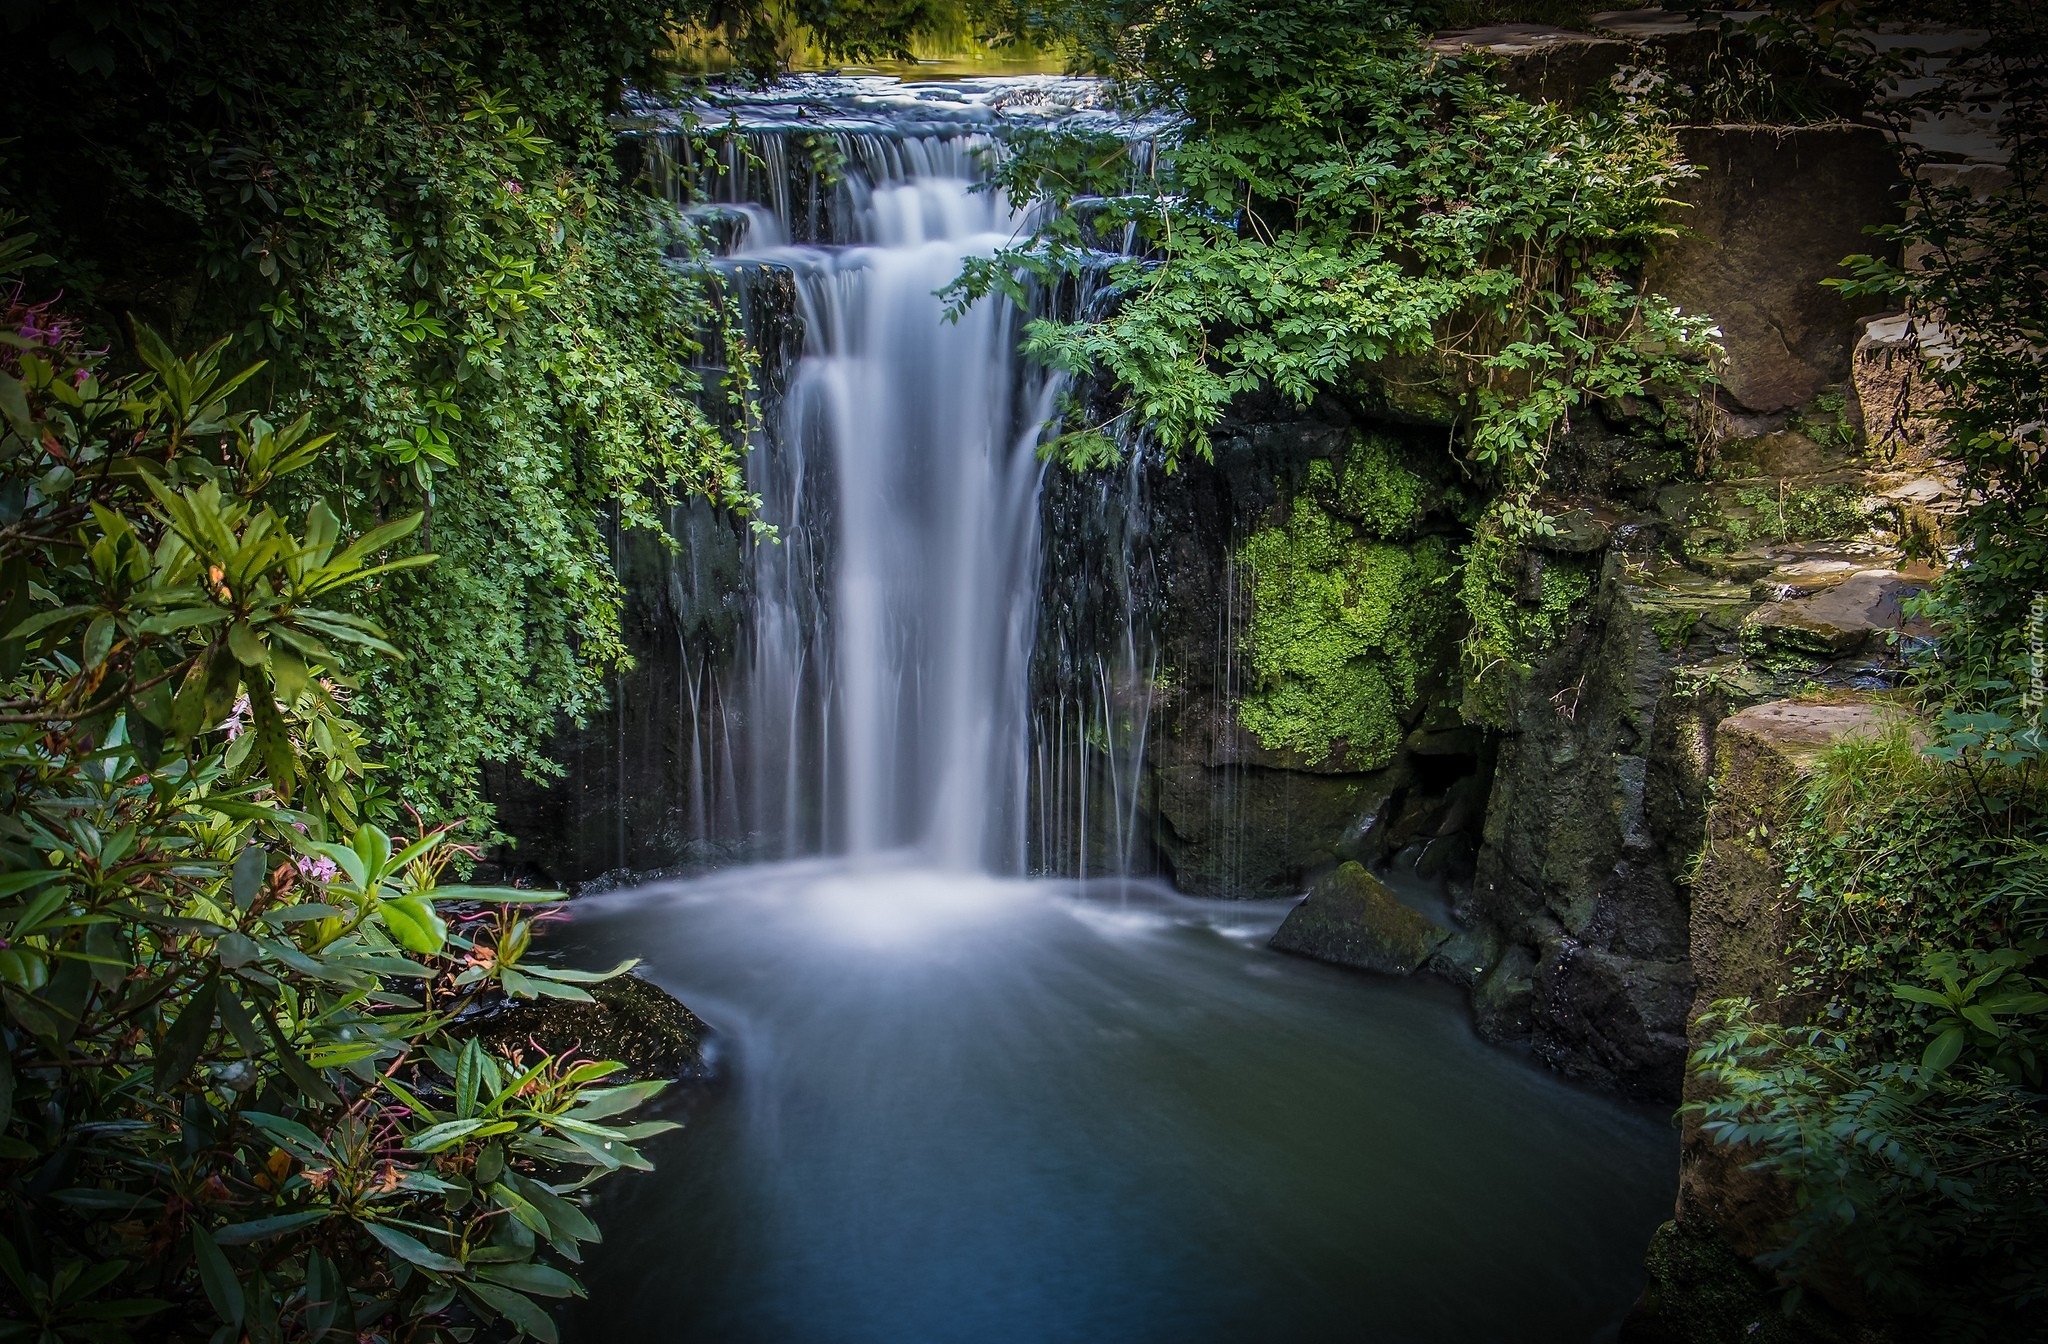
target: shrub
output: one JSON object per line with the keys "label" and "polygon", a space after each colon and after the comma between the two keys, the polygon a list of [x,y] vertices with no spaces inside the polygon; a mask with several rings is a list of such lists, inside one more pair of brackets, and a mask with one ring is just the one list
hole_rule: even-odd
{"label": "shrub", "polygon": [[[399,814],[362,749],[349,669],[400,655],[372,623],[333,604],[431,564],[433,555],[391,553],[422,521],[409,513],[351,540],[320,500],[294,524],[264,500],[331,449],[305,416],[277,424],[233,405],[258,370],[224,371],[221,345],[181,358],[145,326],[134,333],[145,373],[105,379],[68,320],[15,291],[0,345],[0,1098],[0,1178],[8,1214],[0,1235],[0,1337],[115,1342],[137,1327],[174,1339],[465,1338],[479,1321],[551,1341],[554,1327],[536,1300],[581,1291],[559,1264],[597,1234],[572,1192],[604,1172],[646,1164],[631,1145],[664,1125],[613,1123],[662,1085],[605,1086],[616,1064],[488,1052],[457,1030],[462,1015],[489,995],[583,997],[592,975],[536,964],[528,951],[547,893],[439,885],[451,848],[441,827],[392,836]],[[0,220],[0,267],[10,274],[34,260],[10,217]]]}

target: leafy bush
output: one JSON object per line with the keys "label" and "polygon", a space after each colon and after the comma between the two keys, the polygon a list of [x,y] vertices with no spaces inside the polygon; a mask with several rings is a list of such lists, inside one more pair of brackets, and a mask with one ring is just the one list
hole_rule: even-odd
{"label": "leafy bush", "polygon": [[2041,975],[2048,921],[2048,741],[2005,716],[1949,714],[1925,748],[1906,730],[1837,746],[1814,773],[1795,825],[1775,837],[1801,910],[1791,990],[1821,1004],[1808,1025],[1761,1024],[1752,1003],[1716,1004],[1693,1066],[1712,1094],[1693,1108],[1716,1141],[1743,1145],[1789,1186],[1795,1207],[1781,1245],[1765,1259],[1796,1284],[1825,1286],[1846,1272],[1874,1304],[1929,1326],[1938,1338],[1989,1338],[2048,1299],[2048,979]]}
{"label": "leafy bush", "polygon": [[478,793],[481,760],[507,760],[546,774],[545,744],[561,722],[603,704],[606,677],[623,659],[611,526],[659,527],[672,500],[697,494],[742,510],[749,504],[729,423],[747,375],[743,341],[725,340],[732,367],[707,369],[703,336],[731,324],[705,273],[668,265],[665,249],[689,244],[655,200],[630,190],[606,116],[661,37],[666,6],[641,0],[422,5],[372,0],[323,5],[169,3],[37,8],[11,58],[9,175],[36,228],[62,257],[61,286],[123,360],[121,314],[136,311],[171,332],[236,332],[236,361],[271,358],[249,391],[277,421],[309,412],[338,438],[283,488],[301,507],[317,496],[353,525],[422,512],[421,539],[442,561],[337,599],[380,623],[415,656],[405,676],[366,668],[356,707],[400,794],[430,816],[488,817]]}
{"label": "leafy bush", "polygon": [[[1535,104],[1506,94],[1484,68],[1425,50],[1406,7],[1363,0],[1316,0],[1283,6],[1138,0],[1068,13],[1052,22],[1143,111],[1171,121],[1153,161],[1133,160],[1115,137],[1057,134],[1024,137],[999,164],[1005,191],[1052,205],[1030,240],[970,266],[953,291],[960,298],[1105,266],[1092,242],[1131,230],[1137,251],[1106,263],[1107,302],[1070,320],[1038,319],[1027,328],[1026,351],[1054,367],[1107,381],[1120,410],[1106,425],[1077,420],[1051,447],[1076,468],[1112,462],[1134,443],[1149,443],[1171,471],[1185,455],[1208,459],[1210,431],[1238,395],[1267,387],[1303,404],[1327,389],[1349,395],[1371,412],[1454,422],[1462,467],[1488,498],[1486,527],[1511,542],[1548,526],[1536,503],[1553,446],[1594,405],[1696,407],[1717,356],[1711,324],[1641,289],[1640,266],[1654,241],[1674,231],[1664,217],[1674,185],[1689,175],[1670,127],[1652,104],[1625,102],[1618,113]],[[1468,614],[1515,601],[1502,544],[1468,550]],[[1551,623],[1492,621],[1509,663],[1525,665],[1539,649],[1520,640]],[[1468,648],[1468,664],[1497,666],[1503,650]]]}
{"label": "leafy bush", "polygon": [[[133,1329],[184,1339],[467,1338],[480,1321],[552,1341],[554,1327],[536,1300],[581,1291],[558,1264],[598,1234],[572,1193],[598,1174],[645,1163],[630,1145],[664,1125],[613,1123],[662,1085],[602,1086],[617,1064],[488,1053],[457,1030],[462,1015],[497,993],[581,998],[594,975],[537,964],[528,955],[542,893],[439,885],[451,847],[441,827],[394,839],[395,802],[373,785],[348,667],[399,654],[373,623],[334,605],[345,593],[374,597],[435,558],[392,551],[423,524],[412,512],[348,541],[334,511],[317,499],[295,525],[268,503],[284,477],[313,474],[333,443],[302,415],[280,424],[236,405],[260,371],[224,372],[221,345],[181,358],[145,326],[134,331],[145,373],[105,379],[70,321],[15,292],[0,339],[0,1176],[7,1216],[0,1234],[0,1337],[116,1342]],[[0,273],[34,261],[9,217],[0,220]]]}

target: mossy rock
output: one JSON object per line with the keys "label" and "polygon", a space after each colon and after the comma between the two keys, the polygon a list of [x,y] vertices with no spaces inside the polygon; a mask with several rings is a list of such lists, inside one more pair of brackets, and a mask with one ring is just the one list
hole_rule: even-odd
{"label": "mossy rock", "polygon": [[1404,904],[1377,878],[1356,861],[1347,863],[1318,882],[1307,898],[1290,913],[1269,944],[1276,950],[1388,975],[1409,975],[1424,965],[1453,934]]}
{"label": "mossy rock", "polygon": [[1356,525],[1325,509],[1312,490],[1298,497],[1286,525],[1258,530],[1241,547],[1240,562],[1251,574],[1252,610],[1246,641],[1255,686],[1239,705],[1239,721],[1270,749],[1299,753],[1306,766],[1371,771],[1391,762],[1413,716],[1423,680],[1440,659],[1434,648],[1450,621],[1444,582],[1452,568],[1451,548],[1437,536],[1404,543],[1366,539],[1360,531],[1402,525],[1423,507],[1404,492],[1364,490],[1348,478],[1328,483],[1365,522]]}
{"label": "mossy rock", "polygon": [[1741,1258],[1710,1231],[1667,1222],[1654,1232],[1646,1259],[1649,1283],[1621,1329],[1620,1344],[1885,1344],[1893,1337],[1844,1319],[1809,1301],[1788,1312],[1779,1291],[1764,1272]]}
{"label": "mossy rock", "polygon": [[1162,742],[1158,751],[1156,805],[1162,825],[1157,841],[1178,889],[1191,895],[1224,898],[1275,897],[1299,892],[1305,871],[1358,855],[1371,843],[1375,826],[1392,795],[1409,779],[1400,766],[1369,774],[1339,775],[1264,768],[1214,768],[1174,756],[1174,742]]}
{"label": "mossy rock", "polygon": [[706,1072],[705,1047],[710,1029],[689,1009],[655,984],[630,974],[589,986],[592,1003],[546,998],[531,1000],[500,999],[470,1020],[470,1029],[484,1044],[540,1050],[551,1055],[567,1054],[622,1062],[632,1074],[642,1079],[677,1078]]}

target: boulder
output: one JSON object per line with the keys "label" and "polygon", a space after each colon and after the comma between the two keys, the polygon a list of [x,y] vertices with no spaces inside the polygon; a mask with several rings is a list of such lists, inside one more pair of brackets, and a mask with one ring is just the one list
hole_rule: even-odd
{"label": "boulder", "polygon": [[1525,1040],[1531,1035],[1530,1012],[1534,997],[1535,956],[1520,944],[1511,944],[1480,976],[1471,992],[1475,1026],[1482,1039],[1498,1042]]}
{"label": "boulder", "polygon": [[1597,951],[1567,937],[1536,971],[1533,988],[1539,1009],[1533,1020],[1532,1043],[1537,1055],[1567,1075],[1596,1081],[1626,1095],[1660,1099],[1671,1095],[1672,1081],[1681,1074],[1687,1049],[1686,1024],[1694,993],[1694,977],[1686,960],[1660,961]]}
{"label": "boulder", "polygon": [[1807,595],[1764,604],[1749,615],[1740,633],[1743,650],[1755,657],[1768,658],[1774,655],[1832,659],[1874,650],[1886,635],[1904,629],[1903,599],[1922,590],[1893,570],[1864,570],[1819,587]]}
{"label": "boulder", "polygon": [[648,980],[629,974],[588,986],[593,1002],[585,1003],[549,998],[529,1000],[498,999],[463,1025],[484,1043],[526,1051],[620,1061],[636,1078],[670,1079],[707,1072],[706,1045],[710,1029],[678,1000]]}
{"label": "boulder", "polygon": [[1453,935],[1404,903],[1382,882],[1356,861],[1348,862],[1318,882],[1307,898],[1290,913],[1270,942],[1274,949],[1341,965],[1391,975],[1409,975],[1426,964],[1434,952]]}
{"label": "boulder", "polygon": [[1176,758],[1164,742],[1154,764],[1157,849],[1178,889],[1195,896],[1234,898],[1274,897],[1298,891],[1304,874],[1319,866],[1372,853],[1377,838],[1373,833],[1388,802],[1407,776],[1401,767],[1363,775],[1331,775],[1243,766],[1213,766]]}
{"label": "boulder", "polygon": [[1789,411],[1849,377],[1858,321],[1875,306],[1848,302],[1821,282],[1840,274],[1842,258],[1880,246],[1864,230],[1899,217],[1904,183],[1896,152],[1880,129],[1869,126],[1838,124],[1800,127],[1712,126],[1682,128],[1682,151],[1702,174],[1675,186],[1674,195],[1689,206],[1678,218],[1689,234],[1666,247],[1647,269],[1648,286],[1692,313],[1707,313],[1719,324],[1728,356],[1722,392],[1741,409],[1765,415]]}

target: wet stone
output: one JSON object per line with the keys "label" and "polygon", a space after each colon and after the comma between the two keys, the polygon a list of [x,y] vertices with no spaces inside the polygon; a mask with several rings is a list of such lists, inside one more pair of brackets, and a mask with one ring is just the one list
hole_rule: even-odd
{"label": "wet stone", "polygon": [[1922,590],[1892,570],[1869,570],[1852,575],[1809,596],[1767,603],[1751,614],[1740,635],[1744,651],[1754,656],[1788,655],[1835,658],[1877,649],[1885,635],[1904,629],[1903,599]]}
{"label": "wet stone", "polygon": [[1321,880],[1302,903],[1291,912],[1269,944],[1275,949],[1350,967],[1393,975],[1408,975],[1421,967],[1453,934],[1401,902],[1386,885],[1357,862],[1349,862]]}

